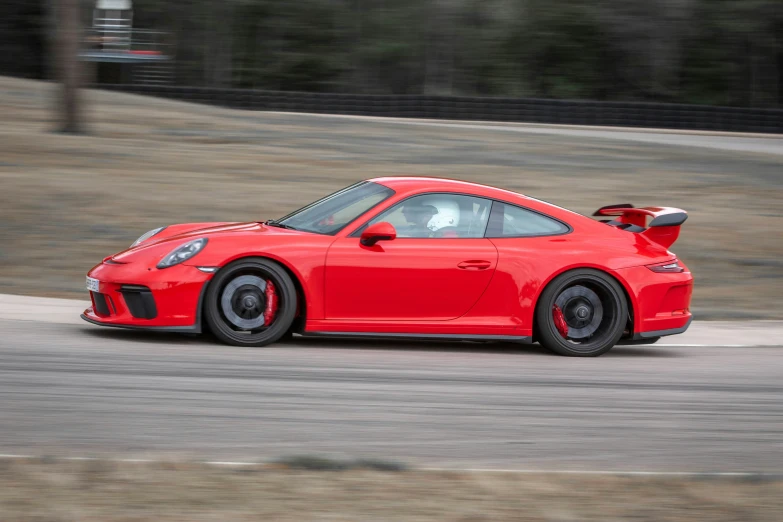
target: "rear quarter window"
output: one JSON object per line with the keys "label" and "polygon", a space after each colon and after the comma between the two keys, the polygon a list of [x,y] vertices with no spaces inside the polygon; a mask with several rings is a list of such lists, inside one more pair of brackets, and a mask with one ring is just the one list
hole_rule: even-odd
{"label": "rear quarter window", "polygon": [[569,226],[558,220],[524,208],[495,201],[492,207],[485,237],[491,238],[514,237],[530,237],[566,234],[571,230]]}

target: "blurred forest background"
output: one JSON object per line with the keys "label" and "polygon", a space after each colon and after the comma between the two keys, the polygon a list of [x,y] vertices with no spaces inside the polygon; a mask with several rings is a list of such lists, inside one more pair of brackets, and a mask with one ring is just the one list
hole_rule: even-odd
{"label": "blurred forest background", "polygon": [[[218,0],[134,0],[134,28],[170,31],[176,62],[176,83],[181,85],[331,92],[503,96],[611,100],[631,100],[783,108],[783,0]],[[0,74],[37,78],[51,78],[48,48],[57,23],[56,0],[3,0],[0,4]],[[84,0],[84,26],[88,26],[94,1]]]}

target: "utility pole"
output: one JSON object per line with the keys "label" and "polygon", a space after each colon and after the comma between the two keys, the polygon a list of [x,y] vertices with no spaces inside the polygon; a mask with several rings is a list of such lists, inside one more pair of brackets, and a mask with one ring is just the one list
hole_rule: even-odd
{"label": "utility pole", "polygon": [[79,59],[80,37],[80,0],[57,0],[58,35],[56,39],[56,46],[55,53],[61,86],[59,105],[60,120],[58,130],[63,133],[74,134],[84,134],[84,126],[82,115],[79,90],[82,80],[82,65]]}

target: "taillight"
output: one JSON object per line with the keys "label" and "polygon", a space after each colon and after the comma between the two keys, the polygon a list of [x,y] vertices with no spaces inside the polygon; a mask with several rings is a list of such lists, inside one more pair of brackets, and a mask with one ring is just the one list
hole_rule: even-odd
{"label": "taillight", "polygon": [[684,268],[680,266],[678,260],[669,261],[652,265],[647,265],[647,268],[654,272],[659,273],[680,273],[684,272]]}

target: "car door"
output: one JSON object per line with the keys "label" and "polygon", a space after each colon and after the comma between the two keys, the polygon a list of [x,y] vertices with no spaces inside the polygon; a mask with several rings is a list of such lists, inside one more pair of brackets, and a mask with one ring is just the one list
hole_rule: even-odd
{"label": "car door", "polygon": [[[395,226],[398,235],[394,240],[381,241],[370,247],[360,244],[360,229],[350,236],[337,239],[330,247],[327,254],[325,276],[326,320],[403,321],[445,321],[455,319],[467,313],[488,286],[497,265],[498,251],[491,241],[483,237],[491,205],[490,200],[457,194],[425,194],[408,198],[367,223],[388,222]],[[435,210],[426,229],[411,222],[411,207],[418,208],[431,205]]]}

